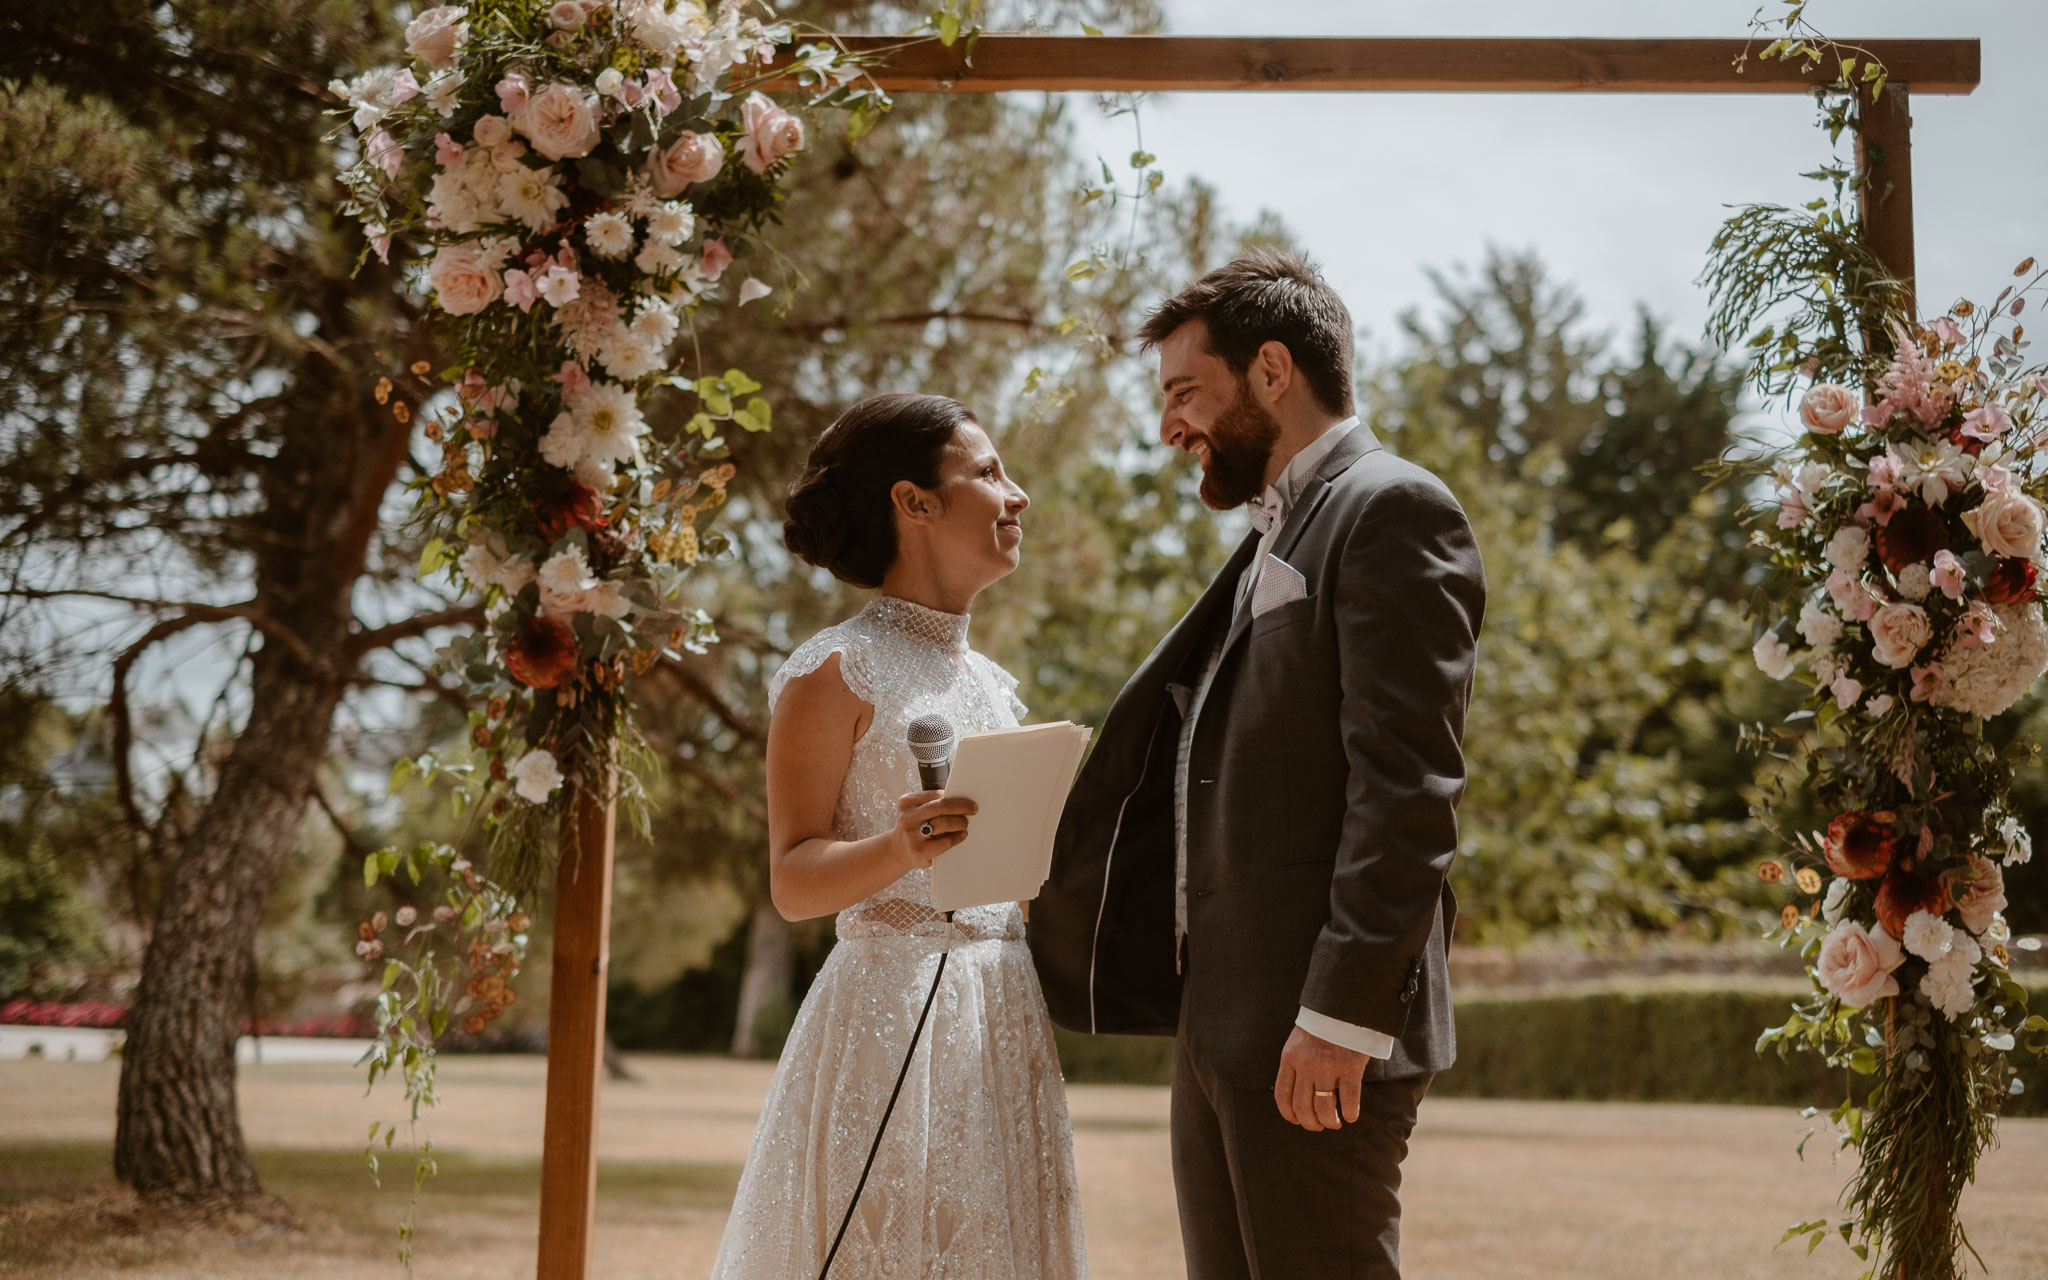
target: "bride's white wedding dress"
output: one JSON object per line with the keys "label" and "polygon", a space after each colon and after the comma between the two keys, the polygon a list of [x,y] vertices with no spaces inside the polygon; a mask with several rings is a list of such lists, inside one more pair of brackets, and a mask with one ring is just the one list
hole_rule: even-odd
{"label": "bride's white wedding dress", "polygon": [[[962,910],[949,926],[931,904],[928,871],[918,869],[837,916],[837,945],[803,1001],[776,1070],[713,1273],[716,1280],[811,1280],[821,1267],[861,1173],[942,952],[950,952],[941,986],[864,1192],[830,1273],[845,1280],[1062,1280],[1087,1274],[1069,1119],[1050,1026],[1016,904]],[[872,723],[854,749],[833,822],[836,839],[864,839],[896,825],[898,797],[919,789],[904,730],[920,714],[943,713],[962,734],[1015,725],[1023,712],[1013,677],[967,646],[968,619],[880,595],[858,614],[803,643],[770,681],[771,707],[787,680],[815,671],[836,653],[848,688],[874,708]]]}

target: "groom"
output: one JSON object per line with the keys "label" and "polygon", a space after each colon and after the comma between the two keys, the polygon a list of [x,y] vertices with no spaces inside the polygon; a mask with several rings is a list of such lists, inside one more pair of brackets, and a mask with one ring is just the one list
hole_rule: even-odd
{"label": "groom", "polygon": [[1485,595],[1480,558],[1464,513],[1437,477],[1390,454],[1354,415],[1352,321],[1343,303],[1302,258],[1262,248],[1205,275],[1152,312],[1140,335],[1160,355],[1161,441],[1198,457],[1203,502],[1219,511],[1249,504],[1255,529],[1117,697],[1062,815],[1050,881],[1030,912],[1029,940],[1054,1020],[1083,1032],[1176,1035],[1170,1136],[1183,1236],[1191,1280],[1398,1277],[1399,1171],[1422,1096],[1455,1051],[1445,954],[1457,908],[1447,883],[1465,771],[1460,746]]}

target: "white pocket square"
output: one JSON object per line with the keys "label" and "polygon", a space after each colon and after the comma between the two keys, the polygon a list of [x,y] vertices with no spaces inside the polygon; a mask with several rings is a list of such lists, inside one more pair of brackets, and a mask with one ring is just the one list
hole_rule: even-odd
{"label": "white pocket square", "polygon": [[1250,602],[1250,614],[1255,618],[1280,605],[1307,596],[1306,580],[1303,574],[1276,556],[1269,554],[1262,561]]}

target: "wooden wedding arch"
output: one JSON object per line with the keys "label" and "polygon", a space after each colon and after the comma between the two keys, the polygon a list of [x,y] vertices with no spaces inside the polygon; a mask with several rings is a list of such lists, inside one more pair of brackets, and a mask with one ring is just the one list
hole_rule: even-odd
{"label": "wooden wedding arch", "polygon": [[[1834,68],[1750,58],[1739,73],[1735,63],[1755,41],[1715,39],[1289,38],[983,35],[968,49],[931,40],[907,44],[899,37],[849,36],[844,45],[878,58],[873,78],[891,93],[1262,91],[1269,92],[1391,92],[1804,94],[1833,78]],[[555,906],[538,1261],[539,1280],[584,1280],[589,1275],[596,1199],[595,1123],[604,1036],[615,804],[605,797],[585,795],[571,800],[567,846],[582,851],[561,865]],[[1866,239],[1894,277],[1911,285],[1915,267],[1910,145],[1910,105],[1913,94],[1968,95],[1980,82],[1981,42],[1975,39],[1841,40],[1879,60],[1890,78],[1879,100],[1862,104],[1857,151],[1859,167],[1871,175],[1860,196],[1859,212]]]}

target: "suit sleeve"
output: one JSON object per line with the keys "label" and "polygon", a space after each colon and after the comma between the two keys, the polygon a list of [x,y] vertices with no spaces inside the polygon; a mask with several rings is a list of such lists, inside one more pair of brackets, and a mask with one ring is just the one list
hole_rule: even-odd
{"label": "suit sleeve", "polygon": [[1393,480],[1369,497],[1340,553],[1334,606],[1342,701],[1340,725],[1348,767],[1347,806],[1332,878],[1330,916],[1315,945],[1301,1006],[1328,1017],[1399,1037],[1405,1029],[1411,1004],[1404,991],[1430,940],[1457,842],[1456,806],[1466,784],[1461,742],[1485,594],[1480,556],[1466,517],[1448,491],[1426,476]]}

